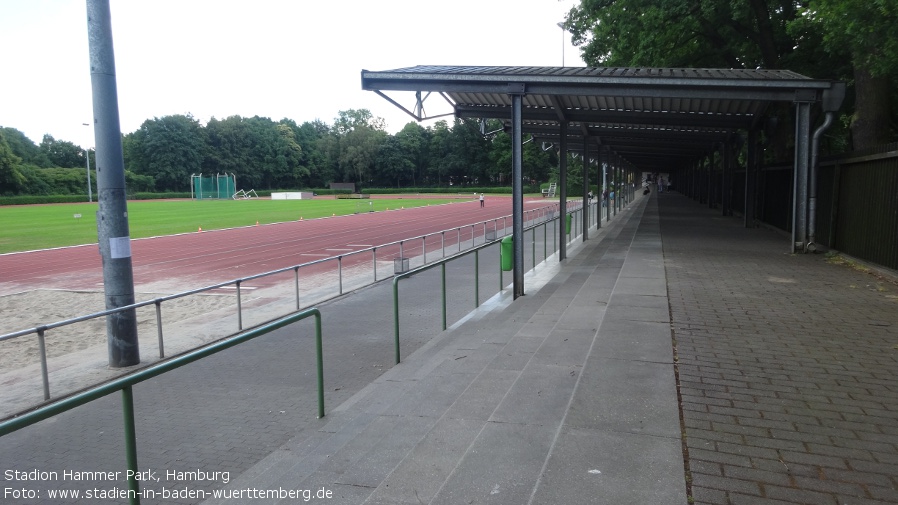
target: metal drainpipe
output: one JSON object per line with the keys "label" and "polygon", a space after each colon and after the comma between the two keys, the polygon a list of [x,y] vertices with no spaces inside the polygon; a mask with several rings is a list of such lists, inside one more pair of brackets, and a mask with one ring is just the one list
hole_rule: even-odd
{"label": "metal drainpipe", "polygon": [[810,177],[808,229],[808,237],[807,252],[816,252],[816,211],[817,189],[817,176],[818,166],[817,162],[819,146],[819,140],[825,130],[829,128],[833,119],[833,112],[826,112],[823,124],[814,132],[812,140],[810,167],[811,172]]}

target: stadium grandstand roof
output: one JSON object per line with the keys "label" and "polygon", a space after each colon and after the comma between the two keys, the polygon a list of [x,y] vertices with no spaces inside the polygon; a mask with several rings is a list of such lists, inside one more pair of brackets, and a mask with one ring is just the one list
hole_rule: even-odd
{"label": "stadium grandstand roof", "polygon": [[[824,100],[825,94],[833,85],[832,81],[812,79],[788,70],[742,69],[545,67],[419,66],[384,71],[362,71],[362,88],[376,92],[419,120],[434,118],[424,114],[424,101],[433,93],[442,96],[452,109],[451,115],[460,118],[500,119],[509,126],[513,95],[522,95],[522,131],[547,143],[559,140],[561,122],[568,122],[568,144],[572,150],[584,145],[603,145],[642,171],[664,171],[670,164],[699,157],[731,138],[736,131],[758,127],[771,104],[777,102],[812,103]],[[396,92],[414,92],[413,106],[405,107]]]}

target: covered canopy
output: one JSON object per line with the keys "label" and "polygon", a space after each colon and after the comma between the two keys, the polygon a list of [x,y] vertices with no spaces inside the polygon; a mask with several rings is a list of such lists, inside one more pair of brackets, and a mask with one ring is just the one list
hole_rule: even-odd
{"label": "covered canopy", "polygon": [[[844,95],[844,83],[814,79],[786,70],[769,70],[662,68],[417,66],[383,71],[361,71],[362,88],[376,92],[419,120],[430,119],[424,113],[424,102],[433,92],[443,97],[458,118],[500,118],[511,130],[513,136],[515,201],[520,199],[520,143],[522,132],[556,143],[567,151],[568,143],[601,146],[601,152],[624,159],[631,168],[644,172],[668,172],[675,166],[693,162],[725,143],[733,141],[737,130],[758,131],[768,107],[777,102],[793,103],[796,108],[794,216],[792,249],[807,244],[808,168],[810,153],[810,107],[820,101],[827,112],[838,110]],[[406,107],[394,92],[415,92],[414,105]],[[517,287],[519,273],[515,259],[515,296],[524,292]]]}

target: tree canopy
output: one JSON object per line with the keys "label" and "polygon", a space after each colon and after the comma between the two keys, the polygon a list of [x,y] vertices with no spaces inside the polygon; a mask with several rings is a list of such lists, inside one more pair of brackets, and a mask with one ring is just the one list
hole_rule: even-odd
{"label": "tree canopy", "polygon": [[584,62],[597,66],[624,66],[789,69],[814,78],[847,80],[856,98],[846,103],[855,149],[886,142],[895,136],[888,125],[895,120],[890,107],[898,94],[890,84],[898,71],[898,5],[892,0],[811,0],[806,2],[790,0],[736,0],[728,2],[713,0],[581,0],[580,5],[570,10],[565,24],[582,50]]}
{"label": "tree canopy", "polygon": [[[190,176],[196,174],[235,174],[239,189],[256,190],[323,188],[331,182],[354,182],[359,187],[424,187],[509,185],[511,172],[510,141],[505,132],[484,137],[476,120],[440,121],[430,128],[411,121],[395,134],[385,132],[384,121],[366,109],[350,109],[339,113],[332,126],[318,120],[299,124],[286,118],[276,122],[269,118],[232,116],[222,119],[211,118],[205,125],[190,115],[172,115],[145,120],[139,129],[123,136],[123,151],[129,186],[136,185],[143,191],[186,192],[190,190]],[[7,144],[9,151],[0,178],[6,175],[0,194],[44,194],[55,191],[78,193],[86,185],[83,152],[74,144],[45,136],[40,146],[36,146],[16,129],[8,129],[15,142]],[[524,151],[524,170],[527,182],[545,183],[556,160],[554,152],[543,152],[530,144]],[[493,122],[490,130],[496,130],[499,123]]]}

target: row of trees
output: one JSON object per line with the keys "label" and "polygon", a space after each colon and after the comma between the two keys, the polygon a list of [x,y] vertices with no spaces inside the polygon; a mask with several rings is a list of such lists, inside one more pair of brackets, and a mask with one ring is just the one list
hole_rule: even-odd
{"label": "row of trees", "polygon": [[[330,182],[355,182],[361,187],[396,187],[485,186],[511,184],[510,137],[504,132],[483,136],[480,123],[472,120],[457,120],[451,124],[443,121],[426,128],[412,121],[394,136],[386,132],[383,120],[362,109],[342,111],[331,126],[319,121],[298,124],[289,118],[274,122],[270,118],[233,116],[223,119],[212,119],[204,125],[190,115],[172,115],[145,121],[137,131],[123,135],[123,152],[131,191],[186,192],[190,190],[190,175],[195,174],[235,173],[240,188],[261,190],[327,187]],[[70,142],[58,141],[47,135],[37,146],[16,129],[6,128],[0,138],[0,195],[83,192],[86,178],[84,151]],[[543,151],[537,143],[528,143],[524,152],[524,176],[530,182],[545,182],[558,161],[554,151]],[[56,184],[59,174],[70,176],[65,184]],[[486,126],[491,130],[502,130],[497,122]]]}

